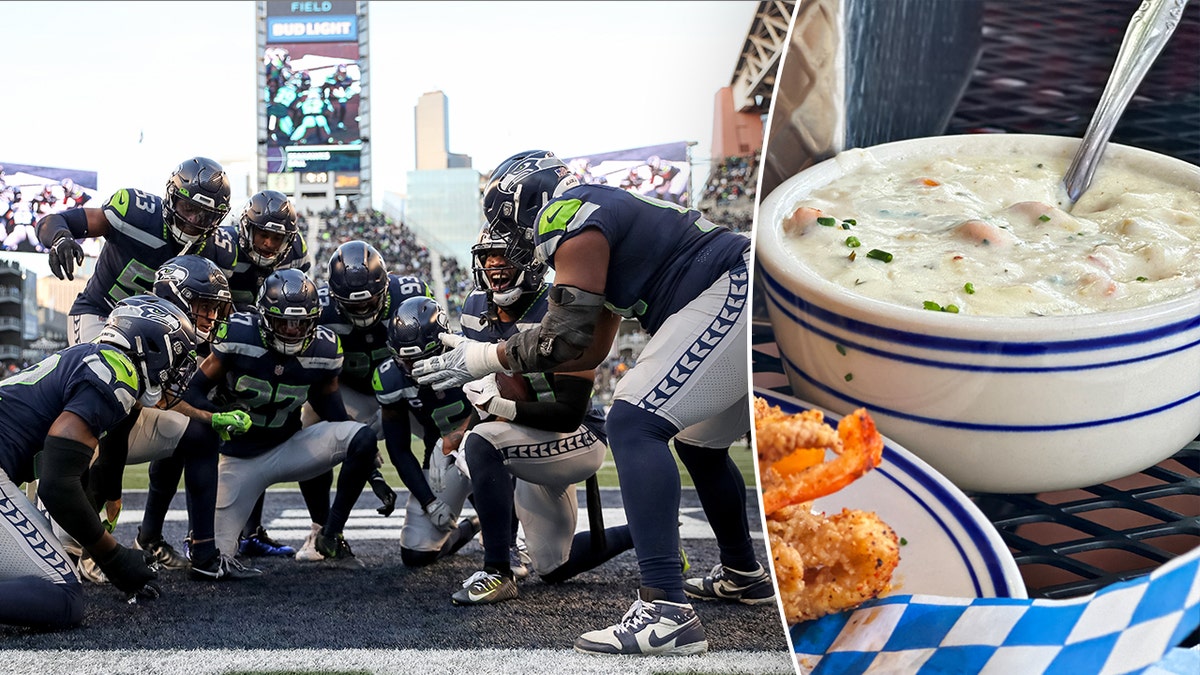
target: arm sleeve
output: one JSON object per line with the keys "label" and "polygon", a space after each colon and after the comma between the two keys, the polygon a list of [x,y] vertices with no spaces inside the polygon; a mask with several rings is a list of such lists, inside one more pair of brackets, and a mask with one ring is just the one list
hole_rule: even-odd
{"label": "arm sleeve", "polygon": [[207,376],[201,369],[197,368],[193,374],[188,386],[182,396],[183,400],[194,408],[210,412],[219,412],[219,410],[208,397],[209,392],[216,386],[216,382]]}
{"label": "arm sleeve", "polygon": [[544,430],[565,433],[575,431],[582,423],[591,405],[592,381],[581,377],[554,375],[554,401],[516,401],[517,414],[512,421],[517,424]]}
{"label": "arm sleeve", "polygon": [[599,317],[604,306],[604,296],[566,285],[552,287],[548,295],[549,305],[541,323],[536,327],[521,331],[505,340],[505,350],[511,370],[521,372],[549,372],[559,365],[577,358],[591,345]]}
{"label": "arm sleeve", "polygon": [[69,235],[76,239],[87,237],[87,216],[82,207],[78,207],[47,215],[38,221],[36,229],[39,241],[48,249],[60,236]]}
{"label": "arm sleeve", "polygon": [[386,409],[382,417],[382,425],[385,437],[385,443],[389,458],[395,467],[402,481],[419,504],[425,506],[435,498],[422,471],[421,463],[412,452],[411,443],[411,430],[408,411],[397,407],[389,415]]}
{"label": "arm sleeve", "polygon": [[321,420],[332,422],[348,421],[350,418],[346,410],[340,389],[335,389],[331,392],[320,392],[314,391],[309,398],[309,402],[313,410]]}
{"label": "arm sleeve", "polygon": [[83,485],[82,476],[87,471],[93,455],[93,449],[85,444],[70,439],[54,436],[47,436],[42,450],[35,458],[39,485],[38,494],[53,519],[85,548],[90,548],[105,534],[96,510],[92,508]]}

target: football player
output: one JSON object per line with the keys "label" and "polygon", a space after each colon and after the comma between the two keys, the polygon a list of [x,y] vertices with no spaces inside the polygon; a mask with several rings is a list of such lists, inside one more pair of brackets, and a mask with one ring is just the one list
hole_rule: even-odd
{"label": "football player", "polygon": [[86,493],[84,478],[101,434],[129,413],[136,401],[150,406],[187,371],[196,338],[189,318],[171,303],[153,296],[139,295],[123,300],[110,312],[95,341],[71,346],[0,382],[0,502],[5,503],[5,526],[0,529],[0,623],[44,627],[72,626],[83,622],[83,591],[69,556],[48,522],[17,486],[39,477],[39,494],[50,516],[92,555],[114,586],[130,596],[158,597],[157,575],[150,554],[121,546],[105,529],[96,513],[101,506]]}
{"label": "football player", "polygon": [[150,292],[158,267],[190,246],[196,247],[191,252],[210,257],[207,250],[201,254],[205,237],[217,227],[229,212],[230,190],[228,177],[218,162],[202,157],[194,157],[180,164],[167,181],[165,199],[134,189],[120,189],[100,208],[85,207],[68,209],[42,217],[37,224],[38,239],[48,250],[50,270],[58,279],[74,279],[75,268],[83,262],[83,251],[78,239],[104,237],[106,242],[96,262],[95,271],[69,311],[69,344],[79,344],[95,337],[112,307],[120,300],[131,295]]}
{"label": "football player", "polygon": [[[324,525],[315,545],[326,559],[337,562],[353,560],[354,554],[341,533],[374,465],[377,446],[374,432],[367,426],[349,419],[337,385],[343,359],[338,339],[331,331],[318,325],[319,303],[316,285],[303,271],[287,268],[272,273],[264,281],[258,297],[256,313],[235,313],[218,332],[218,339],[194,375],[184,398],[194,407],[214,413],[223,410],[244,409],[254,423],[246,433],[222,441],[214,528],[218,551],[234,550],[238,536],[258,499],[270,485],[290,481],[304,481],[341,466],[335,498],[308,502],[311,519]],[[300,406],[309,401],[322,421],[301,429]]]}
{"label": "football player", "polygon": [[[470,482],[462,473],[447,466],[446,457],[458,449],[472,414],[472,407],[459,387],[435,391],[431,387],[417,385],[409,372],[414,361],[443,351],[439,336],[447,331],[448,321],[444,310],[430,297],[412,297],[402,303],[389,324],[388,343],[394,356],[379,366],[374,377],[374,389],[381,408],[382,423],[387,451],[410,495],[405,508],[405,520],[401,535],[401,561],[411,567],[428,565],[443,557],[455,553],[479,532],[478,518],[458,519],[470,491]],[[441,436],[421,462],[413,455],[410,413],[426,431],[433,430]]]}
{"label": "football player", "polygon": [[[414,296],[432,297],[432,291],[426,283],[416,277],[389,273],[385,261],[377,249],[364,241],[354,240],[339,245],[328,261],[327,285],[320,288],[321,312],[319,323],[337,334],[343,350],[343,368],[339,378],[339,385],[346,408],[351,418],[370,425],[377,435],[378,440],[383,440],[379,405],[371,382],[377,366],[393,358],[387,339],[387,326],[403,300]],[[377,511],[387,517],[394,511],[396,494],[376,468],[370,479],[371,487],[382,503]],[[315,535],[321,525],[314,523],[309,535],[295,556],[298,561],[320,560],[315,548]],[[306,426],[317,419],[309,405],[302,409],[302,420]]]}
{"label": "football player", "polygon": [[[451,599],[458,605],[483,604],[517,598],[518,590],[509,552],[514,505],[524,529],[531,564],[544,581],[555,584],[599,565],[633,546],[627,525],[607,529],[602,543],[594,542],[590,532],[576,533],[578,506],[576,485],[598,471],[607,452],[603,413],[591,404],[594,370],[573,372],[524,374],[531,400],[513,400],[502,396],[493,374],[463,387],[465,394],[480,411],[482,422],[472,427],[463,445],[484,545],[484,568],[469,577]],[[486,229],[472,250],[473,272],[477,289],[466,300],[460,322],[467,338],[495,343],[516,333],[519,325],[537,325],[546,313],[550,286],[544,282],[546,266],[538,263],[525,270],[512,264],[506,256],[506,241],[492,238]]]}
{"label": "football player", "polygon": [[[214,259],[228,277],[235,312],[252,312],[264,279],[277,269],[296,269],[308,273],[312,265],[304,235],[300,231],[298,214],[290,199],[282,193],[274,190],[263,190],[252,196],[246,204],[236,222],[222,227],[212,236]],[[263,498],[259,498],[241,533],[238,554],[249,557],[268,556],[293,556],[296,550],[273,539],[262,525]],[[327,500],[333,478],[331,472],[300,484],[305,500]]]}
{"label": "football player", "polygon": [[[99,333],[111,308],[119,301],[134,294],[150,293],[157,269],[187,248],[207,256],[214,252],[206,240],[228,213],[230,201],[230,181],[219,163],[204,157],[194,157],[181,163],[169,177],[163,198],[134,189],[120,189],[100,208],[84,207],[68,209],[47,215],[37,222],[38,239],[47,248],[50,271],[60,279],[74,279],[75,268],[83,262],[84,254],[78,239],[104,237],[106,243],[97,259],[93,273],[69,310],[68,325],[68,343],[72,345],[90,341]],[[91,581],[104,582],[91,562],[82,562],[80,571]],[[113,525],[120,506],[114,502],[109,509]],[[123,422],[126,436],[133,420],[126,418]]]}
{"label": "football player", "polygon": [[[483,207],[492,235],[507,242],[508,261],[526,269],[543,262],[557,272],[546,315],[536,327],[522,330],[495,345],[453,335],[442,338],[451,349],[414,366],[418,382],[440,389],[455,387],[493,372],[567,372],[596,367],[608,354],[621,317],[636,318],[651,337],[633,367],[618,382],[606,426],[642,578],[638,597],[623,619],[612,626],[586,632],[574,641],[578,651],[606,654],[698,654],[708,649],[705,633],[687,595],[751,602],[773,602],[773,584],[756,557],[747,517],[745,484],[727,449],[749,429],[747,338],[750,239],[707,221],[699,212],[604,185],[583,185],[552,152],[525,151],[506,159],[493,171],[484,190]],[[677,453],[691,475],[720,549],[721,564],[708,578],[683,581],[678,550],[681,489],[678,472],[668,444],[673,438]]]}

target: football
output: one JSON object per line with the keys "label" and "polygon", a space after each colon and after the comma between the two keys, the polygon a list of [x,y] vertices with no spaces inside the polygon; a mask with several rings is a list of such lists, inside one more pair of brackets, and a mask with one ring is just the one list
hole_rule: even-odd
{"label": "football", "polygon": [[534,397],[527,379],[521,375],[510,375],[503,373],[496,373],[496,380],[497,388],[502,398],[517,401],[533,401]]}

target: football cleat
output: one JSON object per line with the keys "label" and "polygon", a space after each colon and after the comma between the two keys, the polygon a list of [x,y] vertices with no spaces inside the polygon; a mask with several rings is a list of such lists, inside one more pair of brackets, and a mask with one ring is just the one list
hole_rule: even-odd
{"label": "football cleat", "polygon": [[509,561],[510,567],[516,580],[522,580],[528,577],[529,573],[529,566],[531,559],[527,553],[527,549],[523,540],[519,540],[517,543],[510,547],[509,556]]}
{"label": "football cleat", "polygon": [[585,633],[574,641],[574,649],[583,653],[644,656],[654,655],[675,656],[702,654],[707,651],[708,645],[702,625],[690,604],[673,603],[662,599],[661,591],[645,587],[639,589],[639,596],[618,624]]}
{"label": "football cleat", "polygon": [[218,552],[206,561],[199,563],[193,561],[189,575],[194,580],[206,581],[229,580],[233,581],[249,579],[262,575],[262,571],[256,568],[246,566],[235,559]]}
{"label": "football cleat", "polygon": [[259,526],[253,535],[247,538],[242,538],[239,542],[238,555],[246,557],[274,557],[293,556],[296,552],[293,547],[281,544],[270,537],[262,526]]}
{"label": "football cleat", "polygon": [[394,511],[397,497],[396,491],[387,484],[380,470],[377,469],[369,476],[368,481],[376,497],[381,501],[381,506],[377,507],[377,512],[381,515],[385,517],[389,516]]}
{"label": "football cleat", "polygon": [[451,602],[456,605],[474,605],[494,603],[518,598],[518,589],[514,579],[490,570],[483,570],[475,573],[463,582],[463,588],[451,595]]}
{"label": "football cleat", "polygon": [[360,567],[364,566],[362,562],[358,560],[352,551],[350,546],[342,534],[331,535],[325,533],[323,528],[316,533],[314,544],[317,552],[322,556],[324,561],[328,563],[343,563]]}
{"label": "football cleat", "polygon": [[771,578],[761,564],[757,565],[757,569],[751,572],[741,572],[717,563],[708,575],[702,578],[689,578],[684,581],[684,591],[687,596],[698,599],[716,599],[752,605],[764,604],[774,602],[775,591]]}
{"label": "football cleat", "polygon": [[324,560],[324,556],[316,549],[316,540],[319,535],[321,528],[320,524],[312,523],[310,532],[306,537],[304,543],[295,555],[295,559],[300,562],[316,562]]}
{"label": "football cleat", "polygon": [[78,561],[77,567],[79,574],[83,579],[95,584],[101,585],[110,583],[106,575],[90,555],[85,553]]}
{"label": "football cleat", "polygon": [[160,535],[154,540],[144,545],[141,542],[141,531],[139,527],[138,534],[133,543],[133,549],[148,551],[161,568],[171,570],[187,569],[190,565],[189,560],[178,552]]}

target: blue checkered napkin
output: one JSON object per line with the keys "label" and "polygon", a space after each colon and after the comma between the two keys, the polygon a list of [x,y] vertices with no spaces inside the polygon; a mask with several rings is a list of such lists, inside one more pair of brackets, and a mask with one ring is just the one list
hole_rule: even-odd
{"label": "blue checkered napkin", "polygon": [[1035,675],[1070,675],[1144,673],[1200,625],[1200,546],[1140,578],[1113,584],[1091,595],[1067,600],[975,599],[916,595],[894,596],[874,600],[857,609],[799,624],[792,629],[793,644],[802,673],[852,675],[871,673],[903,673],[916,675],[985,673]]}

